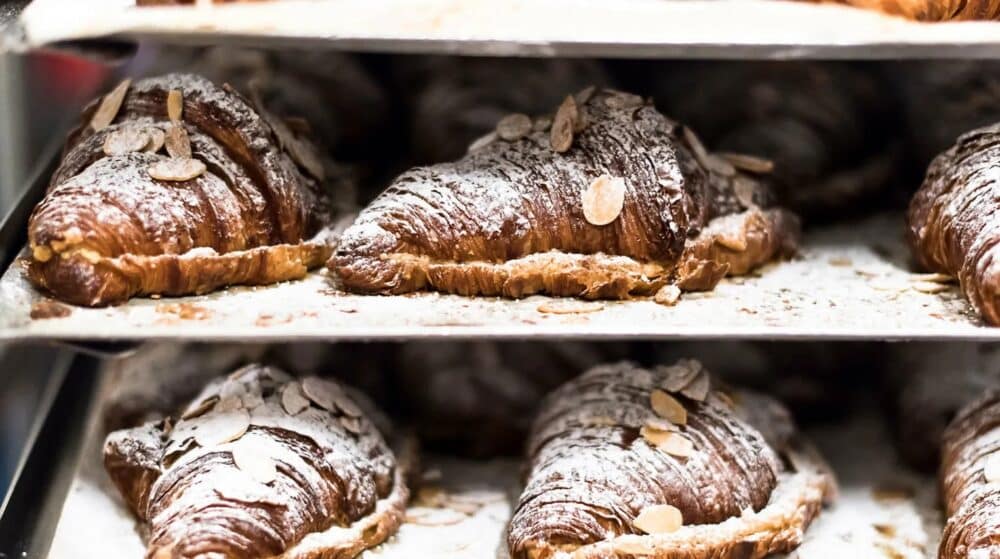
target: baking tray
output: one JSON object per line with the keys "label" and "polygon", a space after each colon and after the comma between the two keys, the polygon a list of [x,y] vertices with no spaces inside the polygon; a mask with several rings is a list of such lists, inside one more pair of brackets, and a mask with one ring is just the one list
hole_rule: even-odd
{"label": "baking tray", "polygon": [[[911,473],[900,466],[884,424],[871,404],[839,425],[817,429],[808,433],[832,463],[840,481],[841,496],[835,505],[825,511],[807,532],[797,553],[800,558],[849,557],[860,559],[929,559],[935,557],[942,521],[936,505],[936,483],[930,478]],[[516,502],[521,464],[516,459],[479,462],[441,457],[426,458],[423,472],[435,474],[431,485],[463,503],[475,502],[482,506],[473,512],[441,508],[430,508],[412,503],[400,532],[384,544],[362,555],[366,559],[510,559],[503,546],[506,524]],[[105,474],[101,459],[103,436],[96,413],[91,418],[86,443],[51,540],[49,559],[133,559],[143,556],[144,547],[135,522]]]}
{"label": "baking tray", "polygon": [[133,0],[35,0],[24,10],[7,43],[8,48],[36,48],[51,44],[97,39],[196,44],[236,43],[257,46],[327,46],[341,49],[405,53],[443,53],[502,56],[789,58],[1000,58],[1000,24],[987,22],[917,23],[849,7],[770,0],[632,0],[621,2],[594,0],[406,0],[290,0],[209,6],[135,8]]}
{"label": "baking tray", "polygon": [[902,215],[891,213],[807,233],[799,258],[766,266],[751,276],[725,279],[713,292],[684,294],[679,303],[672,307],[645,300],[591,302],[535,296],[514,300],[421,293],[402,296],[364,296],[337,291],[324,269],[302,280],[261,287],[235,287],[202,296],[133,300],[121,306],[95,309],[61,306],[67,317],[30,318],[51,301],[28,284],[23,257],[16,259],[0,280],[0,340],[69,340],[86,341],[169,340],[206,341],[385,340],[436,338],[472,338],[731,339],[1000,340],[1000,328],[985,327],[954,286],[927,275],[911,273],[903,235]]}

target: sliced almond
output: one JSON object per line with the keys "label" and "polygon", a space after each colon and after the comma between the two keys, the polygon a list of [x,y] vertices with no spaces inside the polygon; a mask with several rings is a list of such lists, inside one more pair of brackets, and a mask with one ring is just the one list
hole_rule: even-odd
{"label": "sliced almond", "polygon": [[360,434],[362,430],[362,424],[360,418],[354,417],[345,416],[340,418],[340,422],[343,427],[349,432],[355,434]]}
{"label": "sliced almond", "polygon": [[692,359],[681,359],[676,364],[669,366],[662,366],[658,368],[665,378],[660,386],[666,391],[675,393],[680,391],[691,383],[703,369],[702,365],[698,360]]}
{"label": "sliced almond", "polygon": [[729,161],[714,154],[709,153],[706,156],[704,163],[708,169],[720,175],[727,177],[734,177],[737,173],[736,168]]}
{"label": "sliced almond", "polygon": [[563,153],[569,150],[572,145],[573,139],[573,133],[578,117],[578,109],[573,96],[567,96],[558,108],[554,117],[550,133],[550,145],[553,150],[558,153]]}
{"label": "sliced almond", "polygon": [[283,119],[286,125],[295,133],[301,135],[312,135],[313,131],[311,125],[305,118],[296,116],[288,116]]}
{"label": "sliced almond", "polygon": [[726,160],[737,169],[757,174],[764,174],[771,173],[774,168],[774,162],[767,159],[745,154],[722,152],[715,154]]}
{"label": "sliced almond", "polygon": [[708,152],[698,137],[690,127],[683,126],[681,131],[686,142],[691,149],[694,156],[705,168],[710,168]]}
{"label": "sliced almond", "polygon": [[701,402],[705,400],[710,390],[710,378],[706,370],[701,370],[699,374],[686,386],[680,390],[681,394],[693,400]]}
{"label": "sliced almond", "polygon": [[300,139],[295,133],[282,119],[278,118],[263,108],[263,105],[258,102],[258,109],[263,119],[269,124],[278,140],[280,146],[287,151],[292,160],[314,178],[321,181],[325,178],[325,168],[320,155],[314,144],[308,140]]}
{"label": "sliced almond", "polygon": [[734,194],[743,208],[751,208],[757,205],[755,201],[754,196],[758,188],[757,183],[750,179],[744,176],[736,176],[733,181],[733,188]]}
{"label": "sliced almond", "polygon": [[956,278],[947,274],[935,273],[925,273],[923,274],[910,274],[909,279],[915,282],[951,283],[955,283]]}
{"label": "sliced almond", "polygon": [[643,426],[651,430],[664,432],[671,431],[678,431],[678,426],[661,417],[655,416],[646,419]]}
{"label": "sliced almond", "polygon": [[241,409],[224,412],[214,412],[197,419],[197,428],[194,432],[194,438],[201,447],[212,447],[238,439],[245,434],[250,425],[250,416],[246,410]]}
{"label": "sliced almond", "polygon": [[950,289],[949,285],[943,283],[939,283],[923,281],[912,282],[910,287],[916,291],[923,293],[932,294],[941,293]]}
{"label": "sliced almond", "polygon": [[179,124],[173,124],[167,130],[165,136],[165,145],[167,153],[173,158],[191,158],[192,152],[190,138],[185,128]]}
{"label": "sliced almond", "polygon": [[609,108],[616,109],[626,109],[637,108],[643,105],[644,101],[641,96],[624,92],[617,92],[605,98],[605,103]]}
{"label": "sliced almond", "polygon": [[680,528],[683,524],[683,519],[680,510],[673,506],[664,504],[665,505],[655,505],[644,508],[633,522],[633,526],[647,534],[654,534],[674,532]]}
{"label": "sliced almond", "polygon": [[681,297],[681,291],[679,287],[673,284],[668,284],[658,290],[654,297],[654,301],[659,304],[667,306],[675,306]]}
{"label": "sliced almond", "polygon": [[583,191],[581,199],[584,217],[591,224],[601,226],[611,223],[617,219],[623,209],[626,187],[624,179],[620,177],[612,177],[608,175],[601,175],[592,181],[588,187]]}
{"label": "sliced almond", "polygon": [[694,452],[694,446],[692,441],[685,436],[679,433],[667,432],[662,440],[656,445],[659,450],[676,457],[686,458],[691,456]]}
{"label": "sliced almond", "polygon": [[604,309],[604,304],[595,301],[561,300],[551,300],[543,303],[537,307],[537,311],[541,313],[556,314],[580,314],[597,312]]}
{"label": "sliced almond", "polygon": [[509,114],[497,123],[496,131],[499,137],[506,141],[515,141],[522,138],[532,131],[532,123],[530,117],[521,113]]}
{"label": "sliced almond", "polygon": [[573,132],[575,136],[583,132],[587,127],[589,123],[588,113],[582,108],[578,108],[578,115],[573,127]]}
{"label": "sliced almond", "polygon": [[131,84],[131,79],[126,79],[121,82],[111,91],[103,97],[91,120],[90,125],[94,131],[99,131],[105,128],[113,122],[121,108],[125,96]]}
{"label": "sliced almond", "polygon": [[584,426],[616,426],[617,422],[611,416],[605,415],[597,415],[595,416],[587,417],[582,419],[581,422]]}
{"label": "sliced almond", "polygon": [[593,96],[596,91],[596,86],[590,85],[581,90],[574,95],[574,100],[578,106],[582,106],[586,104]]}
{"label": "sliced almond", "polygon": [[212,395],[199,402],[188,407],[181,416],[181,419],[191,419],[202,415],[213,408],[221,399],[216,395]]}
{"label": "sliced almond", "polygon": [[281,400],[282,406],[287,413],[291,415],[296,415],[309,407],[309,401],[305,396],[299,382],[295,381],[286,385],[281,395]]}
{"label": "sliced almond", "polygon": [[341,390],[335,390],[333,393],[333,402],[339,410],[349,417],[360,418],[363,414],[361,409],[348,394]]}
{"label": "sliced almond", "polygon": [[653,410],[661,417],[677,425],[685,425],[687,422],[687,412],[683,405],[675,398],[663,390],[655,389],[651,392],[650,399],[650,404]]}
{"label": "sliced almond", "polygon": [[103,151],[106,155],[113,156],[142,151],[148,144],[150,140],[149,135],[143,130],[132,127],[122,127],[108,134],[105,139],[103,146]]}
{"label": "sliced almond", "polygon": [[162,149],[165,143],[165,132],[158,127],[148,127],[145,131],[149,139],[148,143],[142,150],[148,153],[157,153],[161,149]]}
{"label": "sliced almond", "polygon": [[336,411],[337,407],[336,400],[340,389],[330,382],[321,379],[316,377],[307,377],[301,381],[301,387],[306,397],[314,403],[323,408],[329,411]]}
{"label": "sliced almond", "polygon": [[183,114],[183,95],[181,91],[177,90],[169,90],[167,97],[167,113],[168,117],[171,122],[178,123],[181,121]]}
{"label": "sliced almond", "polygon": [[255,392],[250,392],[241,397],[242,405],[245,409],[252,410],[264,404],[264,400],[262,396]]}
{"label": "sliced almond", "polygon": [[274,480],[277,475],[276,463],[270,456],[255,445],[238,444],[231,449],[232,458],[236,466],[242,471],[258,482],[266,484]]}
{"label": "sliced almond", "polygon": [[229,396],[221,399],[216,407],[216,411],[223,412],[238,410],[243,408],[242,398],[239,396]]}
{"label": "sliced almond", "polygon": [[983,468],[984,476],[987,482],[1000,482],[1000,452],[994,452],[985,459]]}
{"label": "sliced almond", "polygon": [[195,159],[175,158],[161,160],[155,163],[148,168],[148,173],[153,179],[168,181],[184,181],[193,179],[203,174],[206,170],[206,166],[200,161]]}
{"label": "sliced almond", "polygon": [[499,137],[496,131],[493,131],[473,141],[470,145],[467,151],[471,153],[486,147],[496,141]]}

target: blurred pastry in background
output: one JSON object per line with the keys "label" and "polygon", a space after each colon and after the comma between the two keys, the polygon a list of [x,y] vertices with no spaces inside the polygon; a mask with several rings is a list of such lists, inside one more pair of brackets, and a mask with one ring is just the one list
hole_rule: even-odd
{"label": "blurred pastry in background", "polygon": [[891,99],[879,74],[869,67],[832,62],[739,62],[669,62],[646,66],[651,82],[650,86],[658,107],[696,129],[708,148],[720,152],[739,152],[761,157],[773,163],[772,178],[778,200],[804,218],[806,223],[842,219],[863,210],[869,210],[885,195],[902,154],[895,134],[897,119]]}

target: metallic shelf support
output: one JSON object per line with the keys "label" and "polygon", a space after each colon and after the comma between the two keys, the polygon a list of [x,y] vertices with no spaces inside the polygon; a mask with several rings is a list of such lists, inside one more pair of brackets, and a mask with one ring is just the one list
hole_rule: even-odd
{"label": "metallic shelf support", "polygon": [[41,400],[37,416],[8,492],[0,510],[0,556],[41,558],[46,556],[80,457],[93,406],[97,405],[100,382],[100,360],[86,356],[73,356],[69,351],[58,351],[52,358],[52,375]]}

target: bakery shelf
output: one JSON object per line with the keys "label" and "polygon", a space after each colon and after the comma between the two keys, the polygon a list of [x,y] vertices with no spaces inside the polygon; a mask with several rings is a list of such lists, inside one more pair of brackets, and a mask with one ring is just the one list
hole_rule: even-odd
{"label": "bakery shelf", "polygon": [[795,260],[769,265],[750,277],[725,279],[713,292],[684,294],[676,307],[663,306],[650,300],[589,302],[534,296],[524,299],[474,298],[426,293],[398,296],[361,296],[335,290],[325,270],[310,274],[306,279],[267,287],[236,287],[203,296],[134,300],[122,306],[96,309],[60,306],[68,316],[32,319],[32,312],[46,316],[49,299],[28,285],[23,258],[15,260],[0,281],[0,340],[174,340],[207,341],[380,340],[441,338],[514,339],[520,338],[691,339],[941,339],[1000,340],[1000,329],[984,326],[953,284],[929,282],[927,275],[910,273],[907,251],[902,240],[902,216],[889,213],[808,233],[800,256]]}
{"label": "bakery shelf", "polygon": [[[807,532],[798,553],[799,557],[837,557],[923,559],[934,557],[942,520],[936,505],[936,486],[932,479],[911,473],[899,464],[888,431],[871,402],[834,427],[824,427],[807,433],[831,462],[840,482],[840,495],[835,504],[825,510]],[[405,522],[395,537],[361,557],[388,559],[419,557],[427,559],[508,559],[503,547],[503,534],[518,495],[519,461],[511,459],[478,462],[444,457],[426,457],[422,472],[438,471],[431,485],[462,502],[479,504],[478,510],[461,512],[447,508],[432,508],[411,503]],[[36,538],[52,542],[47,555],[53,559],[123,559],[141,556],[144,548],[136,524],[112,486],[102,466],[101,453],[103,438],[100,405],[93,405],[88,419],[88,434],[52,535],[36,534]]]}
{"label": "bakery shelf", "polygon": [[512,0],[501,3],[484,0],[292,0],[209,6],[135,8],[133,0],[98,0],[83,2],[36,0],[24,10],[8,42],[17,49],[85,40],[152,40],[175,43],[325,46],[366,51],[522,56],[780,58],[1000,58],[999,23],[977,22],[922,24],[842,6],[771,0],[711,0],[602,2],[591,0]]}

